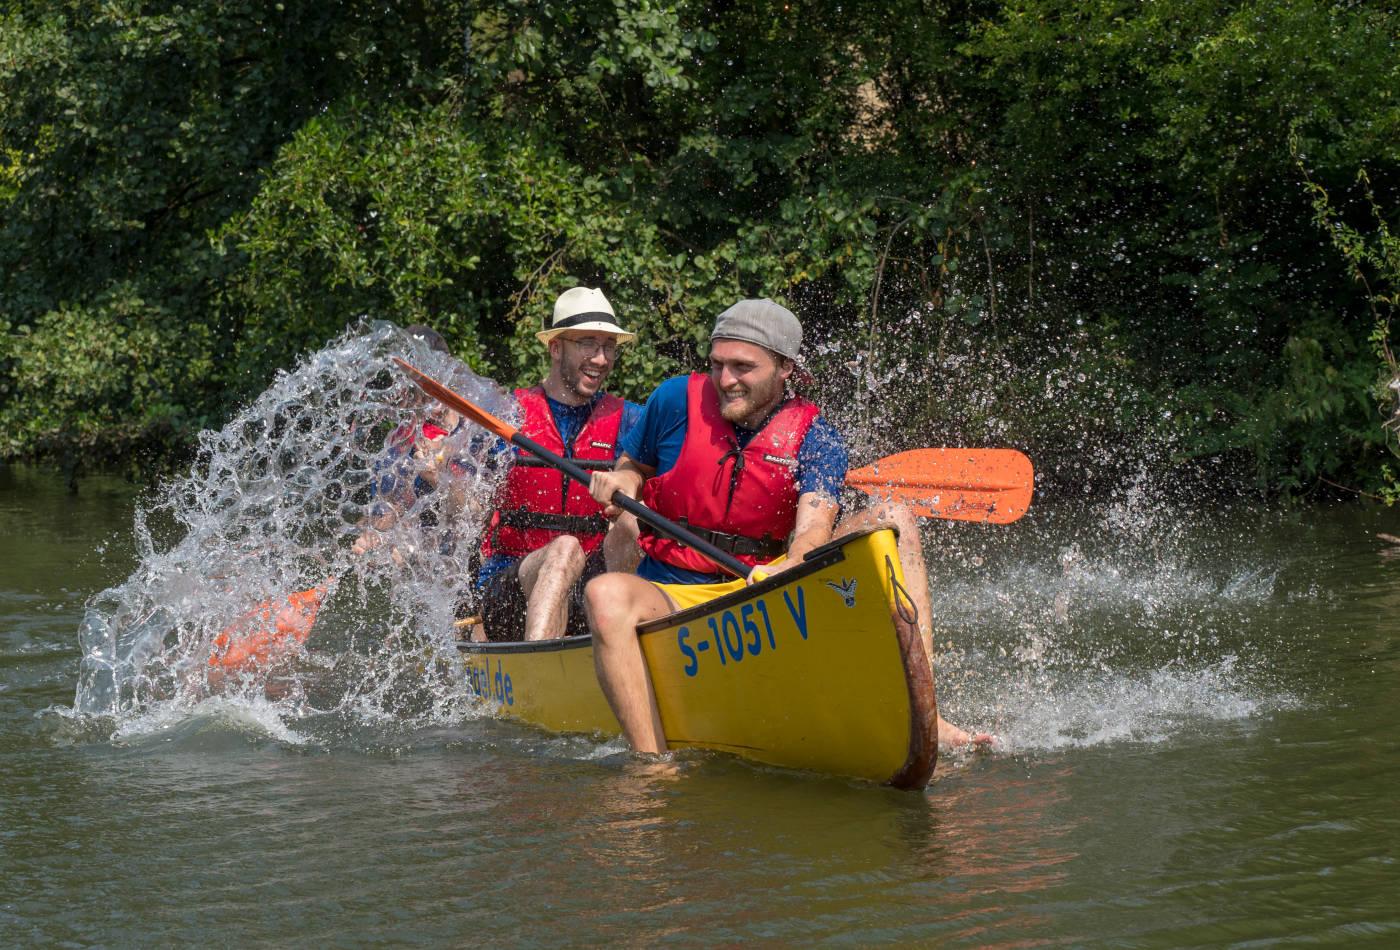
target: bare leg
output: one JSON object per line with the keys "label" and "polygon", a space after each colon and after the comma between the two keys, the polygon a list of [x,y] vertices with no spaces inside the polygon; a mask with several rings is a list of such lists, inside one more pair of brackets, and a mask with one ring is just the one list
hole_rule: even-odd
{"label": "bare leg", "polygon": [[842,518],[834,530],[834,537],[841,537],[879,526],[894,526],[898,531],[897,547],[904,576],[904,585],[914,603],[918,616],[918,626],[926,655],[931,659],[933,655],[932,622],[933,612],[928,584],[928,572],[922,550],[917,520],[908,507],[899,504],[884,502]]}
{"label": "bare leg", "polygon": [[585,587],[585,600],[594,637],[595,668],[599,682],[628,742],[635,752],[663,753],[667,747],[646,662],[637,635],[637,625],[672,612],[673,605],[657,586],[634,575],[608,572],[595,578]]}
{"label": "bare leg", "polygon": [[[933,612],[928,582],[928,570],[923,554],[917,520],[910,509],[898,503],[882,502],[868,509],[856,512],[842,519],[834,528],[834,537],[840,537],[878,526],[895,526],[898,531],[897,544],[905,585],[917,611],[920,636],[929,662],[933,660]],[[991,743],[993,736],[983,734],[975,736],[945,720],[940,712],[937,725],[939,746],[954,747],[974,742],[981,744]]]}
{"label": "bare leg", "polygon": [[577,538],[570,535],[561,535],[544,547],[530,553],[520,563],[518,577],[526,598],[526,618],[524,640],[531,641],[558,638],[564,634],[568,619],[568,600],[570,591],[583,573],[585,557]]}
{"label": "bare leg", "polygon": [[635,515],[624,512],[610,526],[603,543],[604,560],[607,571],[634,574],[641,559],[641,550],[638,544],[639,526]]}

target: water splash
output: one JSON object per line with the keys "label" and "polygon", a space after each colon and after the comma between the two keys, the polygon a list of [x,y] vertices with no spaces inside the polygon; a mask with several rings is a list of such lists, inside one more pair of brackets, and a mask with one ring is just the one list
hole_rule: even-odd
{"label": "water splash", "polygon": [[[134,518],[140,564],[127,580],[90,600],[80,630],[82,657],[74,707],[80,715],[112,718],[119,737],[168,728],[185,717],[223,718],[293,742],[292,723],[331,739],[350,722],[383,721],[407,724],[458,714],[468,703],[456,677],[451,630],[484,514],[501,473],[485,463],[494,446],[473,427],[463,425],[425,451],[409,451],[403,438],[432,417],[452,431],[456,421],[420,393],[389,360],[402,355],[489,411],[510,419],[515,404],[494,385],[388,323],[358,326],[278,377],[267,391],[218,431],[201,434],[196,461],[188,473],[163,485]],[[288,650],[271,665],[222,673],[209,662],[215,639],[232,623],[264,604],[281,604],[290,593],[325,585],[329,594],[307,649]],[[427,484],[445,463],[455,466],[450,489],[431,490]]]}
{"label": "water splash", "polygon": [[[926,445],[1013,446],[1037,463],[1037,496],[1026,519],[1005,527],[926,521],[923,532],[934,597],[939,696],[946,715],[961,726],[998,733],[1011,750],[1026,751],[1125,741],[1157,741],[1201,724],[1257,718],[1299,702],[1269,664],[1286,646],[1257,620],[1289,597],[1308,596],[1280,582],[1281,567],[1251,552],[1246,536],[1218,525],[1221,507],[1240,507],[1232,487],[1245,484],[1204,463],[1184,471],[1170,418],[1172,411],[1140,388],[1120,355],[1073,331],[1055,344],[1030,346],[994,338],[934,307],[882,307],[878,334],[865,325],[835,328],[809,351],[826,369],[824,411],[846,436],[855,465],[900,449]],[[1036,323],[1042,318],[1028,309],[1017,318]]]}
{"label": "water splash", "polygon": [[1133,482],[1106,503],[1060,510],[1025,522],[1017,536],[981,534],[947,546],[937,558],[935,599],[939,607],[939,685],[952,714],[998,734],[1012,751],[1050,750],[1125,741],[1160,742],[1207,724],[1248,720],[1299,705],[1299,698],[1280,682],[1274,659],[1279,655],[1278,628],[1260,622],[1283,597],[1280,564],[1257,561],[1210,516],[1166,503],[1144,478]]}

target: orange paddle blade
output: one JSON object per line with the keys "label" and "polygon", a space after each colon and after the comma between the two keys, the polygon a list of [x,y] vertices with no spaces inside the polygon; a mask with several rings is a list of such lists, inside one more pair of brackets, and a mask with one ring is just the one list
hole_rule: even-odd
{"label": "orange paddle blade", "polygon": [[320,586],[291,594],[281,604],[265,601],[222,630],[214,639],[208,665],[231,670],[264,665],[271,659],[304,642],[309,636],[330,581]]}
{"label": "orange paddle blade", "polygon": [[404,370],[421,390],[444,405],[508,441],[519,431],[499,418],[470,402],[400,357],[393,357],[394,361]]}
{"label": "orange paddle blade", "polygon": [[1032,463],[1024,454],[1012,449],[984,449],[930,448],[912,450],[885,457],[872,464],[848,473],[847,484],[878,497],[907,504],[919,515],[955,520],[982,521],[1003,524],[1017,520],[1027,511],[1032,497],[1034,473]]}

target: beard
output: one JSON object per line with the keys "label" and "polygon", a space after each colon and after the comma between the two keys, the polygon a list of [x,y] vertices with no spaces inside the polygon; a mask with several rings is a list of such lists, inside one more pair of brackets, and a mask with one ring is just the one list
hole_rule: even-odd
{"label": "beard", "polygon": [[784,382],[776,369],[769,378],[744,386],[734,386],[720,392],[720,411],[723,418],[730,423],[749,429],[757,428],[782,400],[784,393]]}
{"label": "beard", "polygon": [[[602,388],[611,370],[611,366],[598,370],[589,362],[570,364],[560,363],[560,378],[565,390],[577,396],[581,403],[591,400]],[[598,375],[588,375],[595,372]]]}

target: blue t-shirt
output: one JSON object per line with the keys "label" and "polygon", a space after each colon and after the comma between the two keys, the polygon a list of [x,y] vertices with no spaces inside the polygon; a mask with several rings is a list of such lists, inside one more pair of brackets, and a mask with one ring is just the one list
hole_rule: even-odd
{"label": "blue t-shirt", "polygon": [[[639,420],[620,441],[622,449],[631,459],[655,469],[658,476],[673,468],[680,454],[686,433],[688,376],[681,376],[664,381],[647,401]],[[849,464],[848,453],[841,435],[819,415],[812,424],[799,449],[796,481],[798,494],[817,493],[839,502]],[[732,579],[726,574],[712,574],[687,570],[644,557],[638,569],[639,576],[660,583],[713,583]],[[734,426],[740,448],[746,447],[759,430]]]}
{"label": "blue t-shirt", "polygon": [[[556,427],[559,432],[565,447],[564,455],[572,458],[574,441],[585,426],[600,395],[588,403],[575,406],[556,401],[546,394],[545,399]],[[476,581],[477,589],[483,588],[490,579],[522,559],[511,555],[495,554],[485,560],[478,571]],[[620,453],[620,446],[642,415],[642,406],[625,400],[620,426],[618,443],[614,447],[614,460]],[[496,451],[502,453],[510,448],[509,443],[500,440]]]}

